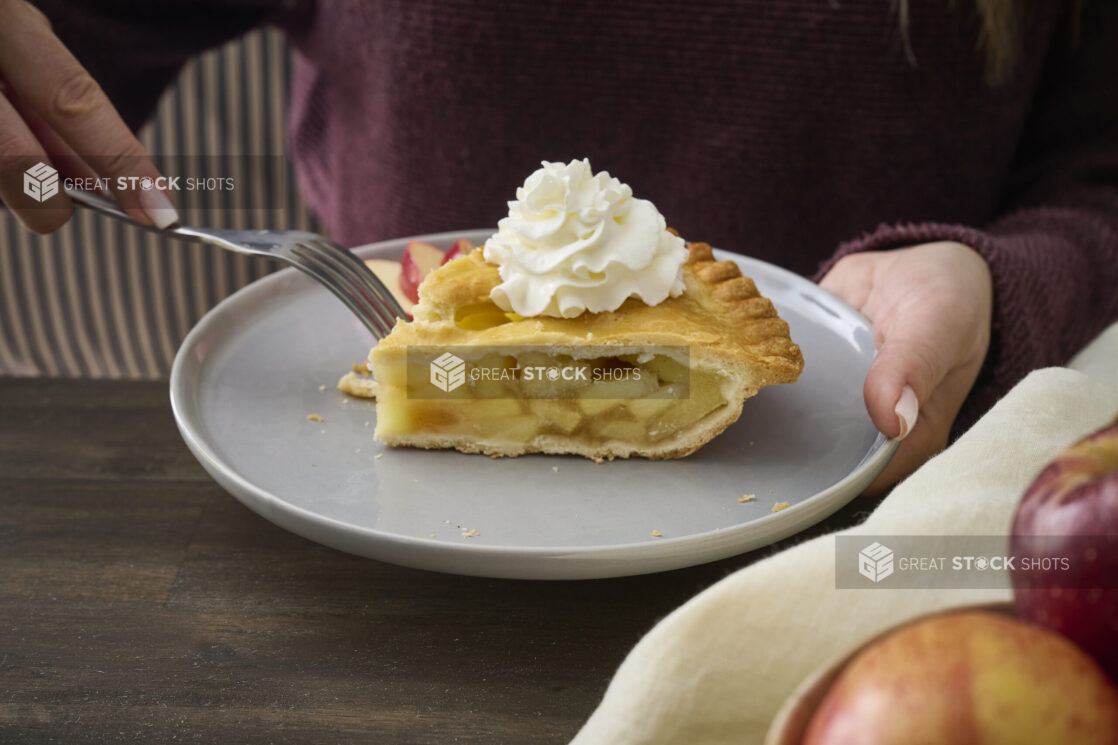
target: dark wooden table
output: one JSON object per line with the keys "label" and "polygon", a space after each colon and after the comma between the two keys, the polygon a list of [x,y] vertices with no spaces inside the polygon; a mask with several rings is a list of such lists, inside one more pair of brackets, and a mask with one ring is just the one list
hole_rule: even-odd
{"label": "dark wooden table", "polygon": [[[470,578],[412,570],[344,554],[288,533],[246,509],[209,479],[183,444],[173,422],[165,383],[0,379],[0,743],[315,743],[565,743],[595,708],[625,654],[656,621],[700,590],[779,546],[709,565],[674,572],[612,580],[547,583]],[[814,535],[858,521],[872,505],[858,501],[810,532]]]}

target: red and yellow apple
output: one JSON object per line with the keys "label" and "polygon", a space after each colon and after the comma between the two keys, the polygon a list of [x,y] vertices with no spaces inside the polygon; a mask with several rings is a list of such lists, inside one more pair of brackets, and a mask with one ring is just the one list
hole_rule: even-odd
{"label": "red and yellow apple", "polygon": [[411,241],[406,245],[402,260],[398,262],[385,259],[369,259],[364,262],[385,285],[404,309],[410,315],[412,307],[418,302],[418,288],[427,275],[437,267],[472,251],[474,247],[467,239],[462,238],[455,243],[450,250],[445,253],[432,244],[421,241]]}
{"label": "red and yellow apple", "polygon": [[364,262],[369,268],[385,285],[406,312],[410,315],[414,302],[404,294],[401,288],[402,262],[385,259],[369,259]]}
{"label": "red and yellow apple", "polygon": [[401,275],[399,281],[399,285],[403,292],[413,303],[418,302],[418,287],[427,275],[443,263],[445,254],[442,250],[427,242],[414,240],[407,242],[401,263]]}
{"label": "red and yellow apple", "polygon": [[802,745],[1094,745],[1118,745],[1118,689],[1092,659],[1066,638],[1029,623],[988,611],[959,611],[913,623],[887,635],[859,652],[842,670],[811,719]]}
{"label": "red and yellow apple", "polygon": [[473,251],[474,247],[466,238],[461,238],[447,251],[442,261],[443,264],[468,254]]}
{"label": "red and yellow apple", "polygon": [[1113,423],[1077,442],[1044,468],[1028,488],[1019,505],[1012,524],[1011,551],[1016,560],[1011,575],[1018,612],[1024,618],[1066,635],[1098,660],[1111,675],[1118,679],[1118,419]]}

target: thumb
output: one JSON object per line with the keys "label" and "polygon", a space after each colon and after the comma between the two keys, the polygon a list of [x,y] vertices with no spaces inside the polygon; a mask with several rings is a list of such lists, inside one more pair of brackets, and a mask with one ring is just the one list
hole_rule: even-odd
{"label": "thumb", "polygon": [[865,404],[876,427],[888,437],[904,440],[884,470],[864,492],[868,495],[878,495],[916,469],[929,457],[944,447],[951,417],[943,408],[941,395],[937,400],[937,390],[942,387],[945,375],[940,356],[936,354],[937,347],[926,337],[895,335],[885,339],[867,376],[864,387]]}
{"label": "thumb", "polygon": [[916,427],[920,409],[943,379],[946,372],[942,362],[946,355],[937,346],[934,339],[928,339],[926,327],[921,330],[922,337],[914,337],[901,328],[885,337],[865,380],[863,393],[867,409],[874,424],[886,436],[896,439],[904,439]]}

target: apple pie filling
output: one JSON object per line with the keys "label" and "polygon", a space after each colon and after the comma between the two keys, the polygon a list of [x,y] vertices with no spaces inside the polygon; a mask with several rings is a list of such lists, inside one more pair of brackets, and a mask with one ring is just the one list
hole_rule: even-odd
{"label": "apple pie filling", "polygon": [[[527,351],[514,355],[491,352],[469,362],[471,372],[453,397],[430,398],[429,367],[416,361],[391,366],[379,376],[377,437],[404,437],[417,432],[527,444],[539,435],[602,443],[616,441],[638,446],[654,445],[686,429],[729,403],[723,392],[727,380],[714,371],[689,370],[686,364],[666,354],[631,354],[585,359],[536,351]],[[582,370],[580,374],[549,374],[545,372]]]}

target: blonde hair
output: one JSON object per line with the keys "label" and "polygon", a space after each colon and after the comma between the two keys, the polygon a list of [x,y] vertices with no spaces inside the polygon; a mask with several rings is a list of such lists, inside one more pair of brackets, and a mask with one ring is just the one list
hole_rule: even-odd
{"label": "blonde hair", "polygon": [[[1023,53],[1025,17],[1029,0],[973,0],[980,25],[978,40],[978,50],[984,57],[987,83],[996,85],[1010,79]],[[916,61],[910,44],[909,9],[909,0],[891,0],[898,19],[905,53],[910,63],[915,65]],[[1077,27],[1083,0],[1071,0],[1072,16],[1072,35],[1077,37]],[[953,7],[957,0],[948,0]]]}

